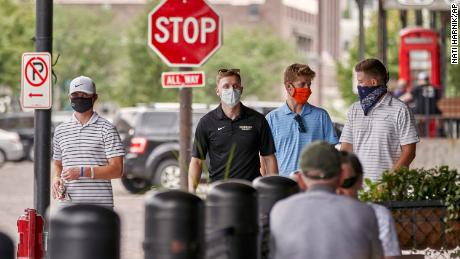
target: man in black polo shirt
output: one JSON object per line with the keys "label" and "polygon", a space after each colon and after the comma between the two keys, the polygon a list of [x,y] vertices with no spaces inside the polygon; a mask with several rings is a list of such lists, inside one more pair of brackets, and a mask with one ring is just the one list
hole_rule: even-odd
{"label": "man in black polo shirt", "polygon": [[263,115],[243,105],[239,100],[243,89],[239,70],[233,69],[220,69],[216,79],[217,84],[216,93],[221,99],[221,104],[214,110],[205,115],[199,122],[196,129],[192,157],[189,168],[189,191],[194,192],[200,180],[203,161],[209,152],[210,164],[209,170],[211,181],[216,181],[221,179],[234,178],[243,179],[251,181],[260,175],[260,167],[259,152],[267,166],[267,174],[278,174],[273,138],[269,126]]}

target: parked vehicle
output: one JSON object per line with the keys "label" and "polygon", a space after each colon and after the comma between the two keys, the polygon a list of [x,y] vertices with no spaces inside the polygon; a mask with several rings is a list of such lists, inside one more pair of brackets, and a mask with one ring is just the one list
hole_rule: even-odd
{"label": "parked vehicle", "polygon": [[[143,191],[147,189],[152,185],[161,186],[172,189],[179,189],[179,179],[180,173],[178,160],[179,152],[179,109],[178,105],[170,107],[167,106],[157,107],[142,107],[122,108],[114,118],[114,124],[117,128],[127,153],[125,157],[124,166],[124,174],[122,178],[122,183],[128,191],[135,193]],[[194,130],[200,118],[210,110],[205,106],[201,106],[193,109],[192,120],[192,129]]]}
{"label": "parked vehicle", "polygon": [[0,128],[7,131],[14,132],[18,134],[23,147],[23,152],[22,159],[33,159],[33,154],[34,132],[34,112],[12,112],[10,113],[0,113]]}
{"label": "parked vehicle", "polygon": [[[34,160],[34,139],[35,127],[34,122],[35,118],[33,112],[13,112],[9,113],[0,113],[0,129],[6,130],[12,132],[16,132],[19,136],[23,145],[23,154],[22,159]],[[54,130],[56,126],[65,121],[70,121],[73,111],[52,111],[51,116],[52,114],[51,137],[52,137]],[[52,146],[51,148],[50,148],[52,153]]]}
{"label": "parked vehicle", "polygon": [[[133,193],[141,192],[148,189],[152,185],[165,187],[171,189],[176,189],[180,187],[180,172],[178,160],[179,152],[179,108],[178,104],[158,104],[154,107],[135,107],[121,108],[115,117],[113,123],[117,128],[127,153],[124,162],[124,174],[122,178],[122,183],[127,190]],[[199,119],[216,106],[198,105],[193,109],[192,126],[193,133],[199,120]],[[249,103],[248,106],[264,114],[265,114],[279,106],[279,104],[253,103]],[[336,123],[334,125],[339,135],[341,131],[342,124]]]}
{"label": "parked vehicle", "polygon": [[18,133],[14,132],[10,132],[0,129],[0,167],[2,167],[5,162],[8,161],[16,161],[22,159],[24,155],[23,144],[22,144]]}

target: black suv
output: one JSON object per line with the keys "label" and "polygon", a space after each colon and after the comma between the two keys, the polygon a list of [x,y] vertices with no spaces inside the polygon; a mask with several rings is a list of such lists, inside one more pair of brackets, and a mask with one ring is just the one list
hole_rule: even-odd
{"label": "black suv", "polygon": [[[127,153],[125,157],[124,166],[124,174],[122,178],[122,183],[128,191],[135,193],[143,191],[147,189],[152,185],[161,186],[172,189],[179,188],[180,184],[179,181],[180,172],[178,160],[179,152],[179,107],[174,105],[171,108],[164,105],[161,107],[142,107],[122,108],[117,114],[113,121],[119,132]],[[192,131],[194,131],[200,118],[206,114],[210,109],[204,106],[193,109],[192,118]]]}

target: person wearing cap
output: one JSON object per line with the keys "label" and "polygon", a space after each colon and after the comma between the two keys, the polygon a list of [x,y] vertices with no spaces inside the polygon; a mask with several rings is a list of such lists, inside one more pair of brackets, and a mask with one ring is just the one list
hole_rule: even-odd
{"label": "person wearing cap", "polygon": [[212,182],[223,179],[233,178],[251,181],[260,176],[260,166],[259,153],[267,166],[267,174],[276,175],[278,171],[275,155],[275,148],[269,126],[264,116],[256,111],[245,106],[239,101],[243,90],[239,69],[219,69],[216,79],[217,85],[215,90],[221,101],[219,106],[201,118],[196,128],[191,160],[189,168],[189,191],[195,192],[201,178],[203,163],[209,153],[209,175]]}
{"label": "person wearing cap", "polygon": [[[384,206],[374,203],[367,203],[373,208],[376,215],[379,228],[379,238],[382,244],[384,256],[385,259],[391,259],[401,255],[398,237],[393,217],[390,211]],[[347,196],[352,198],[358,200],[358,191],[363,187],[363,169],[361,164],[356,155],[345,151],[341,151],[341,161],[342,173],[340,182],[340,186],[337,191],[338,194]]]}
{"label": "person wearing cap", "polygon": [[381,243],[378,236],[378,228],[376,216],[372,208],[368,205],[347,197],[335,194],[340,182],[341,168],[340,154],[333,146],[325,142],[314,142],[302,152],[300,161],[301,173],[301,179],[307,187],[307,191],[292,196],[276,203],[270,214],[271,247],[270,253],[273,259],[302,259],[306,258],[325,259],[333,258],[350,259],[367,259],[382,258],[383,254]]}
{"label": "person wearing cap", "polygon": [[404,96],[404,100],[409,103],[409,107],[411,107],[414,114],[418,115],[429,114],[439,114],[441,113],[437,106],[437,102],[440,98],[440,91],[433,86],[430,82],[429,75],[424,72],[420,72],[417,77],[417,83],[412,89],[409,93]]}
{"label": "person wearing cap", "polygon": [[315,76],[315,72],[307,64],[292,64],[285,69],[284,76],[284,85],[287,95],[287,99],[285,104],[267,114],[266,118],[270,127],[275,144],[279,175],[288,176],[299,169],[299,160],[300,154],[303,148],[313,142],[318,140],[322,140],[334,145],[338,143],[338,138],[329,115],[326,110],[312,105],[308,103],[309,98],[312,93],[311,84]]}
{"label": "person wearing cap", "polygon": [[81,76],[71,80],[69,92],[69,100],[74,111],[70,121],[61,124],[54,130],[53,147],[53,165],[55,174],[52,187],[52,195],[54,199],[58,199],[61,206],[81,203],[86,204],[93,204],[113,208],[113,197],[111,179],[121,178],[123,170],[123,159],[125,152],[117,130],[109,121],[100,116],[92,109],[98,97],[93,80],[88,77]]}
{"label": "person wearing cap", "polygon": [[355,153],[358,156],[364,167],[365,177],[375,181],[380,178],[383,172],[389,170],[396,170],[402,167],[409,167],[416,155],[416,145],[419,141],[419,137],[416,129],[414,117],[407,105],[397,98],[393,97],[388,91],[387,84],[389,80],[389,75],[385,66],[380,60],[371,58],[363,60],[354,67],[357,75],[359,100],[352,105],[347,115],[347,120],[345,124],[340,138],[341,150]]}
{"label": "person wearing cap", "polygon": [[430,83],[429,75],[425,72],[420,72],[417,77],[417,83],[410,92],[401,97],[408,104],[412,111],[416,115],[425,115],[425,118],[419,118],[417,125],[420,132],[422,136],[435,136],[437,132],[436,131],[436,127],[437,127],[435,118],[429,118],[430,115],[442,114],[437,105],[437,103],[441,97],[440,91]]}

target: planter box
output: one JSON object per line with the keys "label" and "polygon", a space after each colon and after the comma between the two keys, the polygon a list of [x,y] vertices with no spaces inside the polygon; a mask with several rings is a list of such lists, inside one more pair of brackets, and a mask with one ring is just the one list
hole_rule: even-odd
{"label": "planter box", "polygon": [[[414,249],[421,250],[428,248],[439,250],[444,249],[449,250],[460,246],[460,221],[457,220],[444,223],[444,218],[447,212],[446,207],[442,205],[440,201],[393,201],[381,203],[385,206],[390,209],[393,215],[395,222],[401,249],[406,250],[410,250]],[[452,231],[445,231],[451,227]]]}

